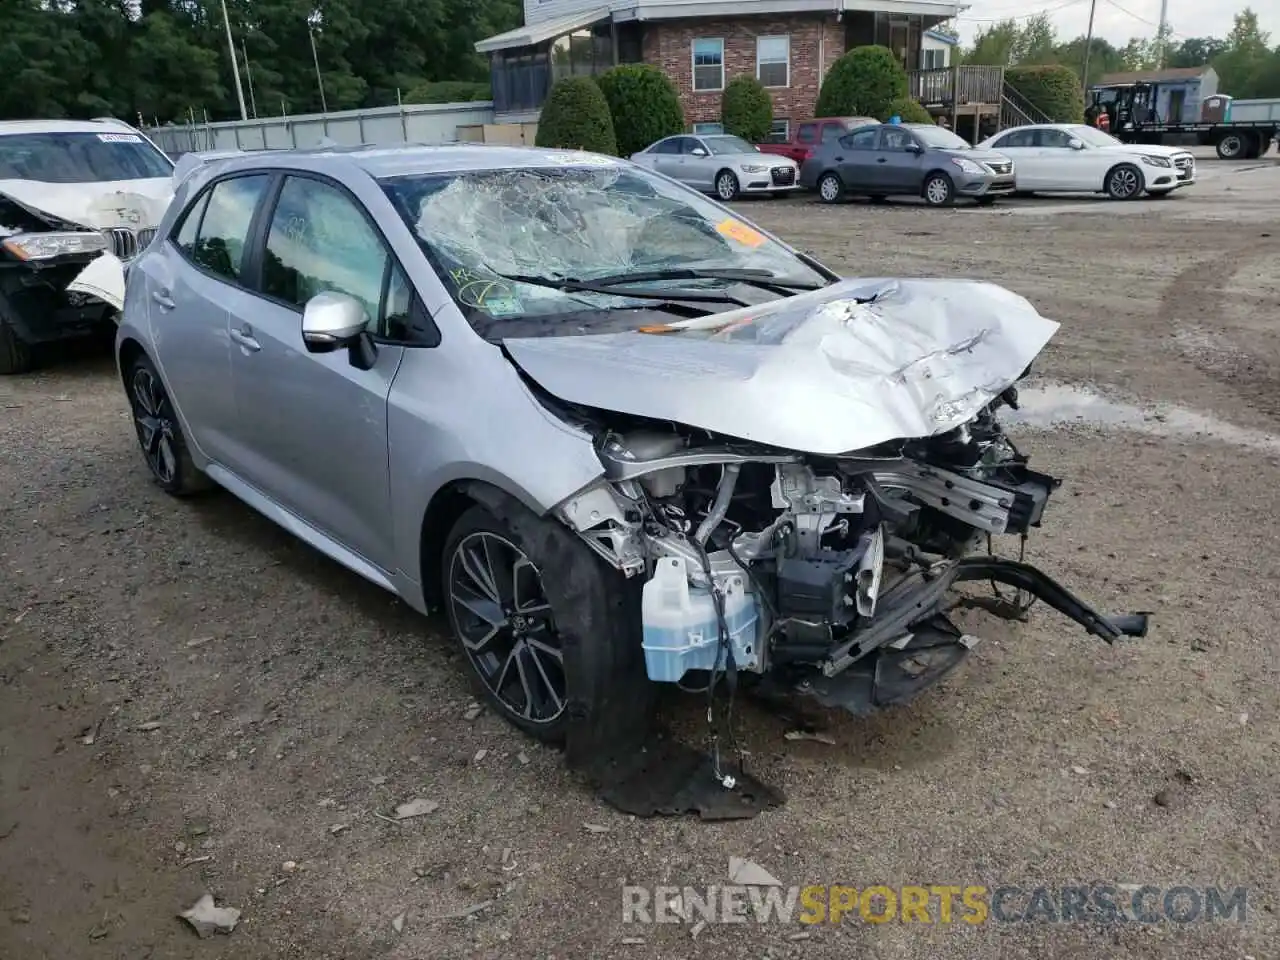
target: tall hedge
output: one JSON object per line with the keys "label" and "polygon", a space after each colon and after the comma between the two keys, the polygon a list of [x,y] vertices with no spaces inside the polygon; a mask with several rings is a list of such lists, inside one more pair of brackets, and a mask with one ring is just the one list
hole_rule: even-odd
{"label": "tall hedge", "polygon": [[1006,69],[1005,79],[1018,93],[1049,118],[1051,122],[1072,123],[1083,123],[1084,111],[1083,96],[1079,79],[1072,69],[1063,65],[1047,65],[1043,66],[1016,66]]}
{"label": "tall hedge", "polygon": [[619,154],[625,157],[637,152],[664,137],[683,132],[685,128],[684,115],[676,89],[669,78],[657,67],[645,64],[629,64],[615,67],[602,74],[597,81],[607,103],[616,134]]}
{"label": "tall hedge", "polygon": [[876,117],[883,121],[898,115],[903,123],[933,123],[934,119],[928,110],[916,100],[909,98],[902,98],[893,101],[888,105],[885,115]]}
{"label": "tall hedge", "polygon": [[858,116],[883,117],[892,101],[908,97],[908,80],[906,72],[896,57],[888,48],[881,46],[857,47],[843,56],[832,65],[820,90],[815,113],[819,117]]}
{"label": "tall hedge", "polygon": [[752,143],[764,142],[772,132],[773,108],[771,97],[757,79],[750,75],[740,75],[729,82],[723,92],[721,104],[721,119],[725,132],[736,135]]}
{"label": "tall hedge", "polygon": [[599,87],[593,79],[581,76],[564,78],[553,86],[541,110],[535,143],[540,147],[577,149],[617,155],[617,143],[608,105]]}

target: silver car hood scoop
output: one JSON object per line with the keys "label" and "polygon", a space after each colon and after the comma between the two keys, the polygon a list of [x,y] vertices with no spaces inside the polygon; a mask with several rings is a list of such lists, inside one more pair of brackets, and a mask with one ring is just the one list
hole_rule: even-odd
{"label": "silver car hood scoop", "polygon": [[892,440],[930,436],[962,425],[1019,378],[1059,328],[1021,296],[991,283],[959,280],[853,279],[770,303],[629,333],[506,339],[502,342],[514,362],[541,387],[564,401],[616,412],[676,422],[743,440],[819,455],[843,454]]}

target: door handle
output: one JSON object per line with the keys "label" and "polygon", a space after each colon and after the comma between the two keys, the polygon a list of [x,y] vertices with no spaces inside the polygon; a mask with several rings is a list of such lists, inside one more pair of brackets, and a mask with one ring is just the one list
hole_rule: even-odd
{"label": "door handle", "polygon": [[887,162],[887,158],[877,158],[877,162],[882,164]]}
{"label": "door handle", "polygon": [[245,349],[251,352],[256,352],[260,350],[261,346],[253,336],[251,328],[246,326],[240,330],[231,330],[230,335],[231,339]]}
{"label": "door handle", "polygon": [[176,304],[171,298],[167,290],[161,290],[152,292],[152,298],[163,310],[171,310],[175,308]]}
{"label": "door handle", "polygon": [[835,162],[843,162],[844,158],[842,156],[838,156],[835,158]]}

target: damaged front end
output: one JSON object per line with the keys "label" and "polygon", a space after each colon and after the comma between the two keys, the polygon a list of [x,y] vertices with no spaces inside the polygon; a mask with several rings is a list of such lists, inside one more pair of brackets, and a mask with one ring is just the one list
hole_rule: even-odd
{"label": "damaged front end", "polygon": [[[505,344],[518,364],[560,398],[560,412],[595,435],[604,479],[559,506],[560,517],[617,569],[642,584],[643,649],[649,679],[704,691],[722,676],[752,683],[761,694],[806,697],[859,714],[911,700],[961,663],[976,642],[949,618],[960,607],[978,607],[1005,618],[1019,618],[1034,597],[1107,642],[1146,633],[1146,614],[1106,616],[1034,566],[990,555],[995,536],[1025,537],[1038,525],[1059,480],[1033,469],[999,424],[998,410],[1017,403],[1015,384],[1056,327],[1014,296],[987,285],[877,281],[845,284],[760,307],[674,325],[661,335],[564,339],[569,353],[609,358],[560,380],[545,340]],[[698,369],[707,375],[684,423],[643,415],[643,406],[672,414],[666,374],[683,354],[682,390]],[[786,422],[750,416],[771,406],[808,411],[793,433],[806,447],[789,446]],[[648,397],[630,393],[622,368],[643,370]],[[614,382],[613,411],[591,385]],[[994,588],[986,597],[958,588],[978,581]],[[786,387],[788,395],[751,397],[766,385]],[[860,424],[831,419],[860,409]],[[717,366],[739,371],[718,385]],[[582,342],[612,340],[603,351]],[[1018,308],[991,312],[992,302]]]}

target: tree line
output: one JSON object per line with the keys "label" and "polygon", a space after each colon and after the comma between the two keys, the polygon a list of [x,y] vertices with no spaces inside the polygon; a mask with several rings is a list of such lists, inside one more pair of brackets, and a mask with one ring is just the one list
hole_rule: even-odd
{"label": "tree line", "polygon": [[[1280,46],[1273,46],[1269,34],[1260,29],[1256,13],[1248,7],[1235,15],[1233,27],[1226,37],[1181,37],[1170,29],[1149,38],[1132,38],[1121,48],[1096,35],[1089,45],[1088,82],[1097,83],[1104,74],[1170,68],[1212,65],[1219,78],[1219,91],[1239,99],[1280,97]],[[1063,65],[1080,74],[1084,68],[1086,39],[1083,35],[1066,41],[1058,36],[1048,16],[1042,14],[1021,20],[1008,19],[983,29],[975,37],[973,45],[962,51],[963,62],[976,65],[1031,66]]]}
{"label": "tree line", "polygon": [[[344,109],[396,105],[398,92],[404,102],[487,98],[488,66],[472,45],[483,38],[521,25],[521,0],[225,0],[247,109],[262,116]],[[7,66],[0,86],[0,119],[114,116],[132,121],[163,122],[239,119],[240,113],[220,0],[0,0],[0,62]],[[324,96],[317,80],[317,62]]]}
{"label": "tree line", "polygon": [[[488,71],[485,58],[474,52],[475,41],[521,24],[522,0],[225,0],[246,106],[251,115],[266,116],[397,104],[488,98]],[[240,113],[220,0],[0,0],[0,63],[11,65],[0,88],[0,118],[114,116],[146,123],[237,119]],[[1089,81],[1117,71],[1212,64],[1220,78],[1220,90],[1238,98],[1280,97],[1280,50],[1259,27],[1256,14],[1246,7],[1226,37],[1183,38],[1170,31],[1150,39],[1134,38],[1121,48],[1098,36],[1090,44]],[[998,22],[982,30],[962,56],[966,63],[1011,66],[1062,64],[1081,72],[1086,38],[1062,40],[1046,15]]]}

